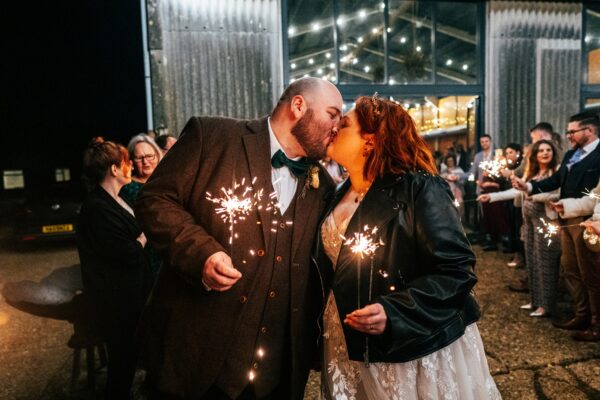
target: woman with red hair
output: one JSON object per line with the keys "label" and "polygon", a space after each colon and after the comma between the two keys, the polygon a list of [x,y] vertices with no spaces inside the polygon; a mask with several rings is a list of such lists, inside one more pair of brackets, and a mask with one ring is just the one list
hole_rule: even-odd
{"label": "woman with red hair", "polygon": [[83,173],[90,190],[81,208],[78,226],[78,249],[81,265],[84,294],[90,306],[96,329],[106,341],[108,356],[107,380],[105,399],[128,399],[136,368],[137,356],[135,341],[135,329],[150,288],[150,277],[148,271],[148,260],[144,251],[147,241],[135,219],[131,204],[119,195],[123,186],[131,182],[132,167],[127,150],[121,145],[97,137],[84,152]]}
{"label": "woman with red hair", "polygon": [[[323,282],[323,360],[322,393],[326,399],[394,399],[443,398],[478,399],[501,398],[490,375],[481,339],[475,323],[481,314],[471,291],[477,280],[473,271],[475,257],[465,236],[449,185],[437,174],[433,158],[424,141],[417,133],[412,119],[402,107],[394,102],[380,99],[376,96],[358,98],[354,108],[341,120],[338,132],[326,154],[348,170],[349,178],[336,194],[320,228],[314,258]],[[372,240],[351,240],[361,234]]]}

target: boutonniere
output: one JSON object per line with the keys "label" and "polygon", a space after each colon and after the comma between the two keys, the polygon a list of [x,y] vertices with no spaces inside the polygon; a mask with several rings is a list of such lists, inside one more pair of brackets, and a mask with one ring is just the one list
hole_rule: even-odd
{"label": "boutonniere", "polygon": [[306,193],[310,188],[317,189],[319,188],[320,181],[319,180],[319,167],[313,164],[309,166],[309,167],[306,179],[303,188],[301,195],[303,199],[306,195]]}

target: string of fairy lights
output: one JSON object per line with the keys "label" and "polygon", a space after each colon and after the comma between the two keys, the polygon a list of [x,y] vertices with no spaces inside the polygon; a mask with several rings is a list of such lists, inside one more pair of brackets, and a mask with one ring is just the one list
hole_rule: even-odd
{"label": "string of fairy lights", "polygon": [[[355,76],[365,81],[376,81],[393,85],[400,83],[396,77],[389,76],[386,82],[382,82],[381,65],[373,65],[373,56],[384,57],[383,49],[383,36],[386,31],[388,36],[388,41],[400,46],[402,50],[397,54],[390,54],[389,59],[401,63],[409,62],[407,54],[426,57],[430,57],[429,51],[430,43],[426,42],[430,35],[426,35],[425,39],[413,35],[389,35],[394,33],[394,28],[383,24],[383,11],[386,5],[382,2],[379,6],[371,9],[363,9],[348,13],[339,15],[335,23],[339,32],[337,52],[339,70],[345,74]],[[337,76],[335,53],[335,48],[328,48],[315,51],[309,54],[300,55],[291,57],[289,66],[290,76],[290,83],[302,77],[320,77],[335,83],[340,79],[348,79]],[[287,32],[289,41],[304,35],[324,36],[333,31],[334,26],[332,18],[324,18],[300,25],[290,25]],[[472,60],[460,60],[452,57],[448,57],[440,63],[450,74],[445,78],[454,78],[460,83],[461,79],[460,74],[467,75],[473,70]],[[409,17],[417,30],[423,27],[431,28],[431,22],[427,18]],[[347,34],[346,27],[357,29],[362,25],[364,30],[355,34]],[[473,39],[468,37],[464,40],[470,44]],[[369,46],[370,43],[375,43],[375,50]],[[372,21],[376,21],[369,27],[364,27]],[[463,84],[471,77],[469,74]],[[418,42],[423,39],[423,43]]]}

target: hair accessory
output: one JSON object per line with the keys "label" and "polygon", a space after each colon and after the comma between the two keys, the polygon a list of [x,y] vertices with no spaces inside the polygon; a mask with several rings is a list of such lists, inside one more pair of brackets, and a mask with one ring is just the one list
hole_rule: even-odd
{"label": "hair accessory", "polygon": [[378,92],[375,92],[372,97],[371,100],[373,104],[373,112],[377,117],[380,115],[381,111],[381,105],[380,101],[378,97]]}

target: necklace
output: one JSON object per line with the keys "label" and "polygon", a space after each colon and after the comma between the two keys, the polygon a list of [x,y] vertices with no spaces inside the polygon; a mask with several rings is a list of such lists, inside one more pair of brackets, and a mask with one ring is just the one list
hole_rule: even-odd
{"label": "necklace", "polygon": [[354,198],[354,202],[357,203],[361,202],[364,198],[370,187],[370,185],[365,188],[365,189],[361,191],[357,191],[353,189],[351,190],[356,193],[356,197]]}

